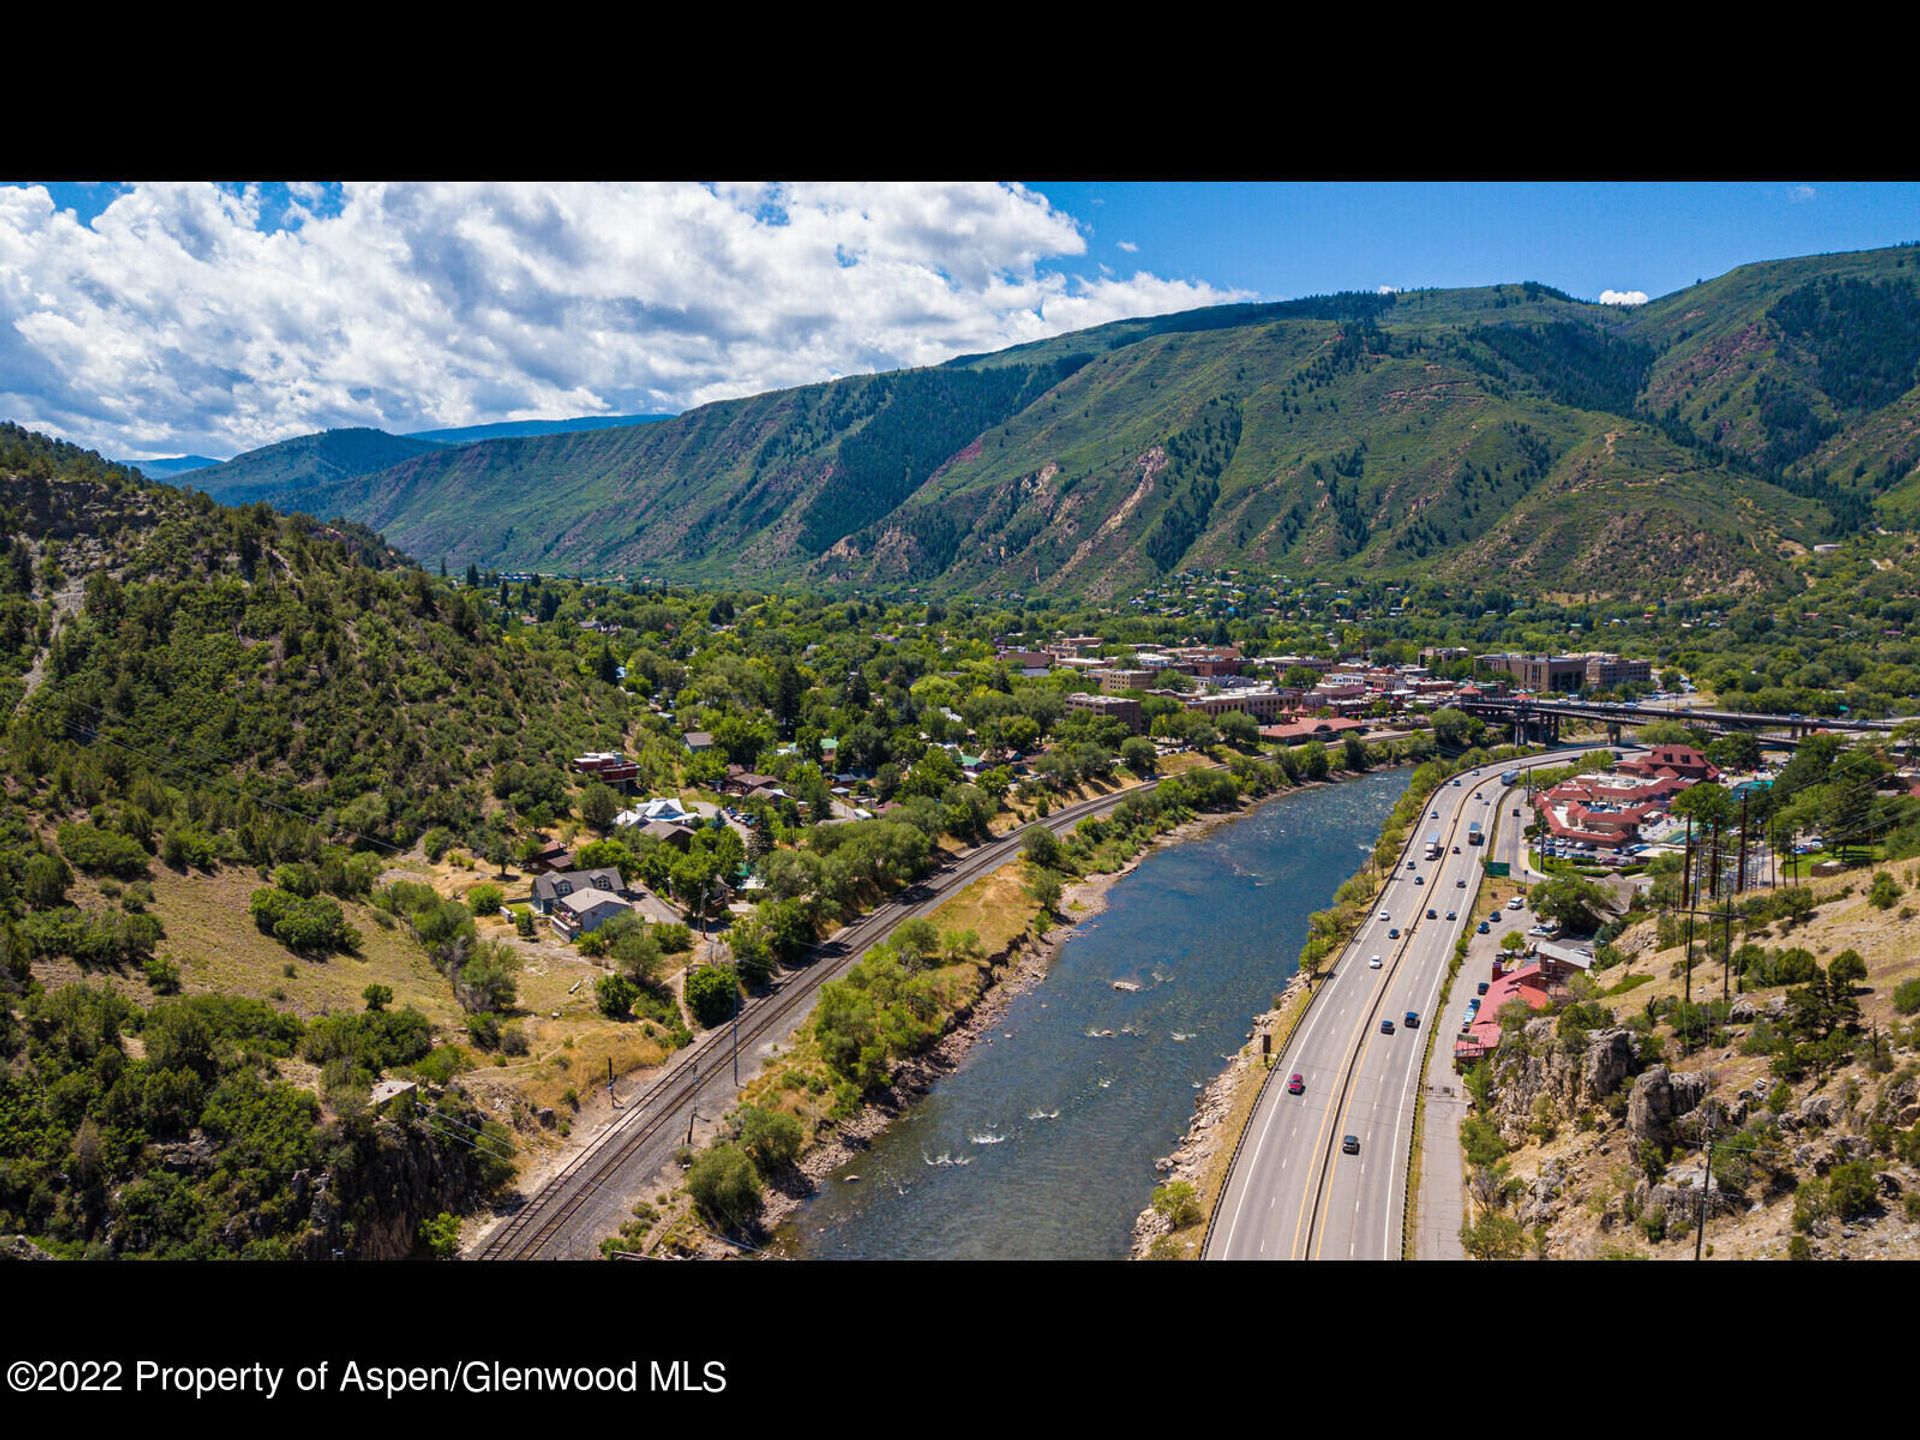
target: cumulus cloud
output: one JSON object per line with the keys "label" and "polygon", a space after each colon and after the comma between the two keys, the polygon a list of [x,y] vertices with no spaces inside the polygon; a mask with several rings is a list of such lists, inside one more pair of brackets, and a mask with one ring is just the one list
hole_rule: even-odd
{"label": "cumulus cloud", "polygon": [[1128,253],[1137,253],[1139,248],[1137,243],[1125,240],[1116,242],[1118,249]]}
{"label": "cumulus cloud", "polygon": [[1604,305],[1627,306],[1636,306],[1648,303],[1649,297],[1644,291],[1622,291],[1607,289],[1601,292],[1597,302]]}
{"label": "cumulus cloud", "polygon": [[1140,272],[1077,277],[1060,265],[1087,252],[1083,227],[1036,192],[1004,184],[354,184],[291,187],[271,201],[256,189],[147,183],[129,187],[89,223],[56,207],[43,186],[0,187],[0,414],[119,455],[227,454],[319,428],[360,425],[407,430],[530,417],[671,410],[860,371],[923,365],[1119,319],[1251,298],[1244,292]]}
{"label": "cumulus cloud", "polygon": [[1804,184],[1793,186],[1788,193],[1790,203],[1802,203],[1812,200],[1818,193],[1814,186]]}
{"label": "cumulus cloud", "polygon": [[1380,295],[1387,295],[1399,293],[1401,287],[1383,283],[1376,287],[1376,293]]}

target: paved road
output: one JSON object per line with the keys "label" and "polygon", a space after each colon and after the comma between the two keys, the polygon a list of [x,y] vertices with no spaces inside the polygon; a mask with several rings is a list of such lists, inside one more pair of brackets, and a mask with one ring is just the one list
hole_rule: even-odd
{"label": "paved road", "polygon": [[[696,1115],[695,1139],[710,1131],[736,1100],[732,1030],[724,1028],[706,1033],[670,1061],[638,1094],[625,1100],[625,1108],[526,1203],[482,1235],[468,1254],[477,1259],[588,1258],[597,1256],[600,1239],[615,1234],[687,1138],[690,1121]],[[783,972],[769,992],[747,1004],[739,1023],[739,1078],[748,1082],[776,1046],[785,1047],[810,1012],[819,986],[843,975],[871,948],[907,920],[928,915],[966,885],[1017,857],[1020,841],[1018,833],[959,853],[927,879],[826,940],[806,967]],[[1131,787],[1057,810],[1042,823],[1056,832],[1113,808],[1138,789]]]}
{"label": "paved road", "polygon": [[[1406,1009],[1419,1011],[1421,1026],[1448,1022],[1433,1013],[1456,938],[1468,922],[1479,881],[1481,850],[1466,843],[1468,821],[1489,822],[1503,796],[1498,776],[1506,770],[1561,764],[1587,747],[1564,748],[1526,761],[1486,767],[1436,791],[1413,831],[1380,905],[1347,948],[1283,1054],[1255,1110],[1208,1240],[1207,1259],[1399,1259],[1415,1096],[1426,1031],[1403,1024]],[[1426,836],[1437,829],[1443,842],[1440,860],[1423,860]],[[1289,1095],[1285,1081],[1293,1072],[1303,1075],[1305,1094]],[[1342,1136],[1358,1136],[1359,1154],[1343,1154]],[[1394,1034],[1380,1034],[1381,1018],[1394,1021]]]}

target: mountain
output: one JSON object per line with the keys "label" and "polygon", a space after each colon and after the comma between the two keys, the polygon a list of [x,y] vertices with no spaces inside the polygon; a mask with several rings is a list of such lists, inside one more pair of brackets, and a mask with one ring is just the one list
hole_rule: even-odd
{"label": "mountain", "polygon": [[392,435],[373,428],[350,428],[305,435],[250,451],[209,470],[192,472],[191,486],[226,504],[243,504],[261,500],[275,501],[290,493],[387,468],[416,455],[431,453],[441,448],[432,441]]}
{"label": "mountain", "polygon": [[119,462],[139,471],[150,479],[164,480],[195,471],[217,466],[225,463],[215,458],[197,455],[184,456],[138,461]]}
{"label": "mountain", "polygon": [[534,420],[512,421],[436,430],[407,432],[408,438],[431,440],[443,444],[462,444],[491,439],[567,433],[624,427],[652,423],[673,418],[671,414],[637,414],[618,416],[589,416],[555,420]]}
{"label": "mountain", "polygon": [[366,523],[409,552],[498,567],[720,580],[745,573],[792,582],[1115,595],[1188,567],[1244,566],[1326,577],[1463,573],[1536,591],[1629,594],[1765,591],[1785,581],[1792,554],[1874,523],[1902,525],[1920,504],[1920,250],[1904,248],[1752,264],[1637,309],[1601,307],[1534,283],[1230,306],[1113,324],[926,369],[857,377],[709,405],[656,424],[418,452],[386,468],[286,488],[276,504]]}

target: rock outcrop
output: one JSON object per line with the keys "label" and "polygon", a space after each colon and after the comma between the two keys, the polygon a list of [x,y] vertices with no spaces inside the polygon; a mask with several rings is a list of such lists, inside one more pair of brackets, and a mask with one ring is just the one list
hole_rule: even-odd
{"label": "rock outcrop", "polygon": [[1505,1040],[1496,1054],[1493,1066],[1496,1093],[1492,1114],[1509,1144],[1523,1140],[1540,1096],[1546,1096],[1561,1115],[1570,1116],[1607,1099],[1636,1071],[1641,1060],[1637,1033],[1620,1026],[1587,1032],[1582,1042],[1570,1047],[1557,1036],[1553,1019],[1543,1018],[1530,1021],[1519,1035]]}

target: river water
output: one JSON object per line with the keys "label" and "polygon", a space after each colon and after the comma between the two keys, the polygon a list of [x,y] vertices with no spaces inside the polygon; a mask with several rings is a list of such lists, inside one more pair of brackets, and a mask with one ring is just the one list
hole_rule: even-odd
{"label": "river water", "polygon": [[[1134,1219],[1158,1181],[1152,1163],[1178,1145],[1199,1090],[1245,1041],[1251,1017],[1268,1006],[1292,974],[1310,913],[1325,906],[1370,850],[1411,772],[1399,769],[1283,795],[1190,841],[1156,849],[1109,890],[1106,910],[1082,923],[1063,944],[1046,978],[1011,1003],[1000,1024],[865,1152],[830,1177],[784,1230],[784,1252],[814,1259],[1125,1258]],[[1116,979],[1139,984],[1137,993],[1113,989]]]}

